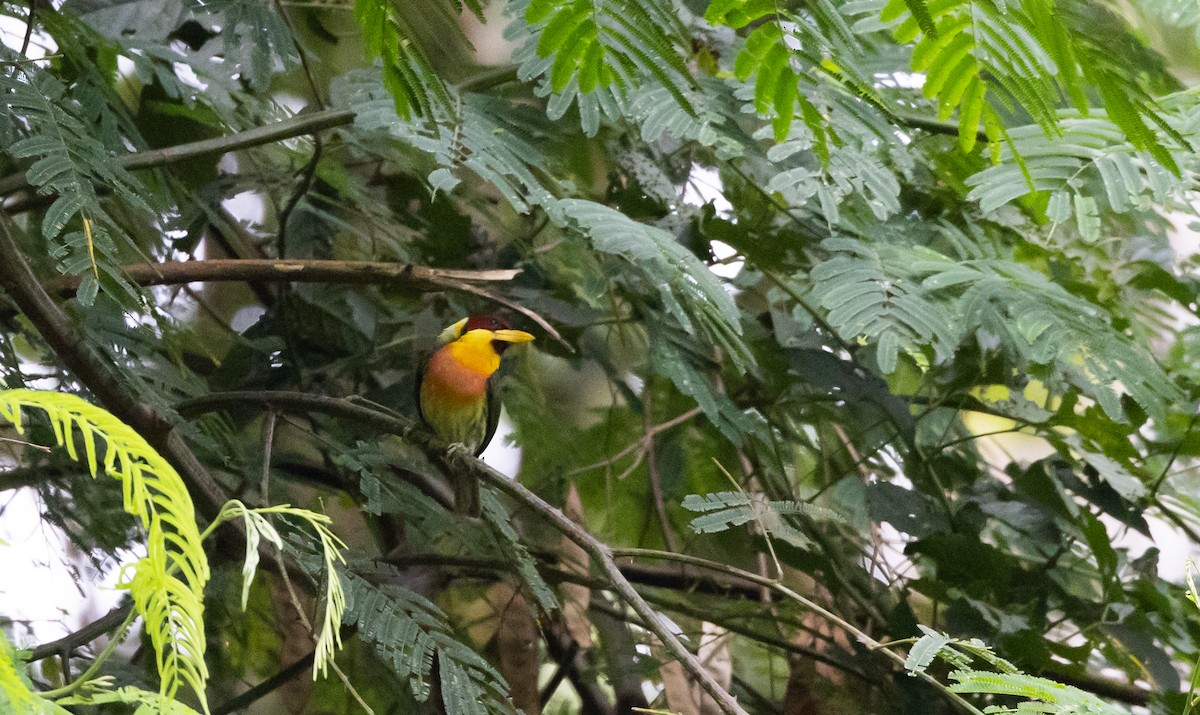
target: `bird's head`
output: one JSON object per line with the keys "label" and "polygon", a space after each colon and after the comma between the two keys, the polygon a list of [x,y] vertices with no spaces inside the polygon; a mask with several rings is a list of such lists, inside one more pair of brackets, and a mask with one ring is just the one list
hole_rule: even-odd
{"label": "bird's head", "polygon": [[458,321],[444,330],[438,338],[443,345],[456,342],[468,343],[482,348],[489,347],[499,356],[512,344],[533,341],[535,336],[523,331],[512,329],[503,317],[490,315],[474,315]]}

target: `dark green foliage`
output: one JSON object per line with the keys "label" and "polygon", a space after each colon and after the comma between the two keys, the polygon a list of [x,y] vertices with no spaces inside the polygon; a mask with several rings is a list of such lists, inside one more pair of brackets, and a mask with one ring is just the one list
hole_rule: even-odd
{"label": "dark green foliage", "polygon": [[[1184,710],[1176,679],[1200,654],[1200,619],[1176,582],[1186,548],[1162,534],[1198,532],[1200,261],[1187,257],[1200,113],[1183,58],[1196,49],[1197,13],[1165,0],[1139,7],[1165,26],[1144,27],[1116,4],[1032,0],[592,1],[587,0],[302,2],[67,0],[57,13],[36,9],[32,41],[57,47],[36,61],[7,50],[0,73],[4,222],[44,288],[120,375],[118,389],[161,415],[232,499],[299,506],[328,514],[349,546],[345,681],[330,677],[295,699],[298,712],[319,713],[416,711],[440,697],[449,713],[511,712],[510,689],[562,669],[567,681],[546,712],[586,710],[564,695],[660,681],[659,652],[600,568],[522,501],[485,490],[479,519],[450,509],[445,457],[368,423],[243,397],[199,418],[193,400],[229,390],[285,390],[357,401],[412,417],[416,373],[442,329],[469,314],[499,312],[538,340],[507,351],[497,381],[520,458],[515,477],[611,547],[672,550],[709,561],[710,569],[622,555],[616,563],[696,648],[729,648],[735,695],[754,712],[802,712],[808,692],[823,712],[952,713],[951,690],[984,711],[1040,713],[1120,712],[1081,688],[1152,682],[1151,712]],[[214,706],[286,666],[285,647],[310,647],[281,579],[255,581],[248,615],[223,603],[239,590],[230,565],[209,591]],[[111,494],[5,442],[20,467],[0,490],[38,481],[48,518],[99,566],[137,537]],[[44,325],[5,303],[0,370],[7,385],[106,394]],[[294,272],[264,280],[196,281],[174,263],[253,258]],[[240,131],[292,127],[315,117],[343,123],[230,146]],[[315,284],[284,259],[330,261],[343,275]],[[385,280],[366,279],[361,262],[415,266]],[[314,583],[294,583],[306,608],[327,594],[313,567]],[[181,145],[215,139],[216,150],[175,162]],[[132,286],[147,263],[165,272],[162,286]],[[510,57],[474,56],[503,34]],[[23,23],[29,5],[12,2],[2,12]],[[243,552],[216,541],[213,559]],[[651,710],[690,711],[660,698]]]}

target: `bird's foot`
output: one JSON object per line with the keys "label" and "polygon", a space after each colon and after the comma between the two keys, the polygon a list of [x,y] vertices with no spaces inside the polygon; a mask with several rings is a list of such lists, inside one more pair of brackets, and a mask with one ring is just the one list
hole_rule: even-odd
{"label": "bird's foot", "polygon": [[474,456],[472,452],[464,443],[458,442],[454,442],[449,445],[447,449],[447,456],[455,456],[470,457]]}

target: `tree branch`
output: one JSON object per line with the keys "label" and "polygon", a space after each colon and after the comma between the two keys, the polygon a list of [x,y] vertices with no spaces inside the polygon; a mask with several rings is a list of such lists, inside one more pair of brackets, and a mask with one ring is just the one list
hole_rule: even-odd
{"label": "tree branch", "polygon": [[33,662],[64,653],[69,654],[79,647],[88,643],[120,626],[129,615],[133,607],[133,601],[127,598],[123,604],[110,610],[107,614],[78,630],[54,641],[36,646],[31,652],[28,661]]}
{"label": "tree branch", "polygon": [[178,408],[182,415],[195,415],[232,406],[270,407],[281,410],[318,411],[372,424],[381,431],[397,435],[417,445],[436,458],[443,459],[450,468],[458,469],[504,493],[551,524],[558,531],[585,550],[600,567],[614,591],[642,619],[646,626],[681,664],[695,682],[716,701],[722,711],[730,715],[749,715],[721,686],[666,625],[621,572],[613,559],[611,549],[562,513],[526,488],[461,450],[448,449],[446,444],[411,420],[336,398],[291,392],[260,391],[218,393],[181,403]]}
{"label": "tree branch", "polygon": [[[426,290],[441,290],[461,283],[510,281],[520,273],[519,269],[476,271],[445,269],[400,263],[360,261],[280,259],[213,259],[207,260],[128,265],[120,269],[130,281],[140,286],[168,285],[195,282],[303,282],[357,284],[395,284]],[[47,290],[63,297],[73,296],[79,287],[81,276],[62,276],[46,283]]]}
{"label": "tree branch", "polygon": [[264,681],[216,707],[211,710],[211,715],[225,715],[245,708],[266,695],[284,685],[311,667],[315,657],[314,651],[296,661],[283,670]]}
{"label": "tree branch", "polygon": [[[477,284],[510,281],[520,274],[520,269],[458,270],[399,263],[306,259],[213,259],[207,260],[128,265],[120,269],[130,281],[140,286],[169,285],[196,282],[305,282],[351,284],[394,284],[425,291],[452,290],[477,295],[525,315],[570,351],[574,349],[547,320],[534,311],[482,287]],[[46,283],[47,291],[63,297],[73,297],[82,281],[82,276],[61,276]]]}
{"label": "tree branch", "polygon": [[[127,170],[137,170],[155,168],[209,154],[224,153],[292,138],[351,123],[357,114],[350,110],[341,109],[321,111],[298,115],[276,123],[216,138],[124,155],[113,160],[116,165]],[[31,187],[25,171],[0,178],[0,195],[7,196],[18,190]],[[10,213],[17,211],[6,199],[4,209]]]}
{"label": "tree branch", "polygon": [[49,296],[38,280],[15,242],[9,217],[0,210],[0,285],[62,362],[108,411],[134,429],[175,467],[184,478],[202,513],[209,519],[215,518],[225,499],[224,491],[172,428],[171,424],[148,405],[140,401],[111,360],[92,344],[78,327]]}

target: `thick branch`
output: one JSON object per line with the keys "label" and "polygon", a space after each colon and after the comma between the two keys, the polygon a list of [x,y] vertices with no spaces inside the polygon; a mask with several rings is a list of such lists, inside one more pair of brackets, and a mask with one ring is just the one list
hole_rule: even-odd
{"label": "thick branch", "polygon": [[62,362],[108,411],[134,429],[175,467],[184,478],[202,513],[208,518],[214,518],[225,498],[224,492],[166,420],[146,404],[139,402],[117,367],[85,338],[81,330],[46,293],[15,242],[8,217],[0,211],[0,285]]}
{"label": "thick branch", "polygon": [[107,614],[80,629],[57,640],[39,645],[32,650],[28,661],[33,662],[64,653],[69,654],[79,647],[88,643],[120,626],[129,615],[133,607],[133,600],[127,599],[123,604],[110,610]]}
{"label": "thick branch", "polygon": [[326,412],[371,424],[381,431],[398,435],[418,445],[434,456],[444,455],[451,466],[503,492],[526,508],[536,512],[565,536],[585,550],[600,567],[614,591],[627,603],[665,647],[681,664],[695,682],[716,701],[722,711],[730,715],[749,715],[721,686],[666,625],[621,572],[612,557],[611,549],[555,508],[517,482],[511,480],[479,460],[457,449],[447,452],[445,443],[418,426],[413,420],[383,413],[341,399],[290,392],[228,392],[188,401],[179,406],[180,413],[192,415],[232,406],[272,407],[276,409]]}
{"label": "thick branch", "polygon": [[[520,269],[498,269],[477,271],[449,269],[398,263],[359,261],[281,259],[214,259],[210,260],[128,265],[122,268],[127,279],[141,286],[184,284],[192,282],[238,281],[252,284],[270,282],[306,282],[352,284],[394,284],[425,291],[453,290],[477,295],[527,316],[572,353],[572,348],[549,322],[537,313],[509,299],[482,288],[479,284],[510,281],[520,273]],[[63,297],[73,297],[80,284],[82,276],[62,276],[47,283],[46,290]]]}
{"label": "thick branch", "polygon": [[[114,159],[116,165],[129,170],[156,168],[199,156],[223,153],[266,144],[313,133],[352,122],[356,114],[350,110],[325,110],[301,115],[269,125],[231,134],[226,136],[125,155]],[[31,185],[23,171],[0,179],[0,195],[6,196]],[[6,200],[5,210],[13,210]]]}
{"label": "thick branch", "polygon": [[[520,273],[520,269],[476,271],[445,269],[400,263],[332,260],[214,259],[210,260],[128,265],[120,269],[130,281],[140,286],[183,284],[193,282],[307,282],[353,284],[395,284],[424,289],[441,290],[461,283],[510,281]],[[73,296],[81,281],[81,276],[63,276],[46,283],[47,290],[64,297]]]}

